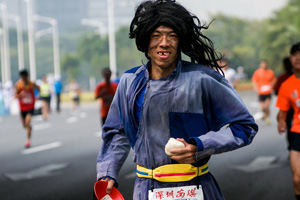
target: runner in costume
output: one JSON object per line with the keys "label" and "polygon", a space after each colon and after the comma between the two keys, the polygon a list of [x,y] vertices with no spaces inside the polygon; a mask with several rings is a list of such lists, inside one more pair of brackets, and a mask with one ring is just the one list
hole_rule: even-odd
{"label": "runner in costume", "polygon": [[[135,38],[138,49],[143,52],[149,60],[146,64],[127,71],[121,79],[102,132],[103,143],[97,159],[97,178],[108,181],[107,193],[111,192],[113,185],[117,183],[117,177],[131,147],[134,152],[134,161],[137,166],[137,177],[134,188],[133,200],[160,199],[188,197],[210,200],[224,198],[216,181],[209,171],[208,164],[211,155],[233,150],[250,144],[258,129],[256,123],[235,91],[218,71],[221,71],[216,61],[220,60],[213,49],[211,41],[201,33],[202,28],[208,28],[201,25],[197,17],[192,15],[183,7],[174,1],[166,1],[159,0],[142,2],[138,7],[130,27],[130,38]],[[176,139],[184,144],[184,148],[169,151],[175,155],[169,156],[165,153],[165,145],[171,137]],[[193,62],[182,61],[181,52],[189,56]]]}

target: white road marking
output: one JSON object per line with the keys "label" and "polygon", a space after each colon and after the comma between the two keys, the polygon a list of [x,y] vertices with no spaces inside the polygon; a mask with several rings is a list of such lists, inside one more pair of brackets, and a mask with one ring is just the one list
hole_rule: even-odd
{"label": "white road marking", "polygon": [[44,119],[42,115],[38,115],[40,116],[35,116],[33,117],[33,121],[43,121]]}
{"label": "white road marking", "polygon": [[33,125],[33,130],[39,130],[46,129],[51,127],[51,123],[45,123],[41,124]]}
{"label": "white road marking", "polygon": [[37,147],[30,148],[28,149],[24,149],[22,152],[22,154],[30,154],[43,151],[53,149],[61,146],[61,142],[55,142],[48,144],[39,146]]}
{"label": "white road marking", "polygon": [[67,123],[74,123],[78,121],[78,117],[71,117],[67,119]]}
{"label": "white road marking", "polygon": [[254,114],[253,117],[255,120],[259,120],[263,118],[263,112],[258,112]]}
{"label": "white road marking", "polygon": [[282,163],[275,163],[276,159],[277,160],[276,156],[259,156],[249,163],[250,164],[232,166],[231,168],[242,171],[250,173],[267,170],[267,169],[276,168],[282,166]]}
{"label": "white road marking", "polygon": [[136,172],[132,172],[122,177],[125,179],[129,179],[136,178],[137,177]]}
{"label": "white road marking", "polygon": [[13,181],[17,181],[28,180],[36,178],[51,176],[55,175],[59,175],[62,173],[58,171],[60,171],[65,168],[70,164],[66,163],[61,163],[63,164],[51,164],[41,167],[30,170],[25,172],[9,173],[4,174],[6,177]]}
{"label": "white road marking", "polygon": [[249,105],[254,108],[259,108],[259,103],[257,102],[250,102]]}
{"label": "white road marking", "polygon": [[86,118],[87,116],[88,115],[84,112],[81,112],[80,115],[81,118]]}
{"label": "white road marking", "polygon": [[97,132],[95,133],[95,137],[102,137],[102,131]]}

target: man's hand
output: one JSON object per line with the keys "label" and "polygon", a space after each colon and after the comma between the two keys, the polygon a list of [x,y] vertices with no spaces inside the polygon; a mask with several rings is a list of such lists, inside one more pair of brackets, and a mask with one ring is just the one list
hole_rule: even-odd
{"label": "man's hand", "polygon": [[107,178],[103,179],[103,180],[108,182],[106,190],[107,195],[108,194],[110,194],[113,188],[115,181],[108,178]]}
{"label": "man's hand", "polygon": [[277,127],[279,134],[281,134],[285,132],[286,130],[286,122],[282,120],[279,120],[278,123]]}
{"label": "man's hand", "polygon": [[184,143],[185,147],[180,149],[176,149],[170,150],[171,153],[176,154],[176,155],[169,157],[172,159],[180,163],[181,164],[191,164],[195,162],[195,154],[197,150],[197,146],[187,143],[184,139],[180,138],[177,138],[177,140]]}
{"label": "man's hand", "polygon": [[281,134],[285,132],[287,127],[286,123],[287,111],[284,111],[280,110],[277,116],[278,122],[277,127],[279,134]]}

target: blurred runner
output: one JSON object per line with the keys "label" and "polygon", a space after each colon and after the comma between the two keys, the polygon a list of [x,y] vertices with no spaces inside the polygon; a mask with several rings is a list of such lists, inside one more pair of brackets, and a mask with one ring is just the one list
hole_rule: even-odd
{"label": "blurred runner", "polygon": [[80,102],[80,95],[81,91],[80,88],[75,79],[72,79],[71,82],[68,87],[69,93],[69,95],[73,103],[73,110],[76,110]]}
{"label": "blurred runner", "polygon": [[236,88],[239,82],[237,74],[235,70],[231,68],[230,67],[229,61],[226,59],[222,59],[222,60],[218,62],[219,66],[221,66],[224,73],[224,75],[229,84],[234,88]]}
{"label": "blurred runner", "polygon": [[271,97],[273,89],[274,86],[276,82],[276,78],[274,72],[270,69],[268,68],[268,64],[267,60],[261,60],[259,69],[257,69],[254,73],[252,77],[252,81],[254,89],[258,94],[259,104],[260,102],[260,108],[263,113],[263,119],[267,125],[270,125],[270,109]]}
{"label": "blurred runner", "polygon": [[19,99],[20,111],[22,123],[26,131],[26,133],[27,139],[24,147],[29,148],[31,144],[31,132],[32,134],[31,120],[34,110],[35,98],[34,94],[34,90],[35,88],[39,89],[39,87],[34,83],[29,80],[27,70],[24,69],[19,72],[20,80],[16,83],[15,88],[15,97]]}
{"label": "blurred runner", "polygon": [[116,82],[111,82],[110,77],[111,79],[111,70],[108,68],[104,68],[102,71],[102,76],[104,80],[101,82],[97,84],[96,88],[94,93],[95,99],[99,99],[100,103],[100,112],[102,126],[105,122],[108,114],[109,109],[118,85]]}
{"label": "blurred runner", "polygon": [[47,78],[45,75],[42,79],[43,82],[41,83],[40,88],[40,98],[42,102],[42,114],[45,121],[46,119],[47,121],[50,108],[51,94],[51,87],[49,83],[47,82]]}
{"label": "blurred runner", "polygon": [[[283,82],[289,78],[293,73],[293,67],[290,61],[290,59],[289,57],[285,57],[282,62],[283,66],[285,72],[278,77],[276,83],[274,87],[274,92],[277,96],[279,91],[279,90]],[[294,111],[292,107],[290,107],[289,111],[288,111],[286,119],[287,133],[287,139],[289,144],[289,142],[291,138],[289,137],[293,136],[291,134],[290,128],[291,130],[293,115],[294,115]],[[280,115],[277,115],[277,121],[279,116]]]}
{"label": "blurred runner", "polygon": [[278,114],[278,132],[281,134],[287,131],[287,127],[286,120],[289,109],[292,107],[294,111],[292,126],[290,130],[289,144],[288,148],[290,151],[290,164],[293,177],[293,182],[295,195],[298,200],[300,200],[300,41],[291,47],[290,54],[290,60],[293,67],[294,74],[290,76],[287,80],[283,82],[279,90],[278,97],[276,105],[280,110]]}

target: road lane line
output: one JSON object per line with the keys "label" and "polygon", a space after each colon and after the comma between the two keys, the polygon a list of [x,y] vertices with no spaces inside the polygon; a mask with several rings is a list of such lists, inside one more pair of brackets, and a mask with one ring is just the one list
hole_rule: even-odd
{"label": "road lane line", "polygon": [[33,130],[39,130],[46,129],[51,127],[51,123],[45,123],[41,124],[33,125]]}
{"label": "road lane line", "polygon": [[102,131],[99,131],[95,133],[95,137],[102,137]]}
{"label": "road lane line", "polygon": [[43,151],[48,150],[59,147],[61,146],[61,142],[54,142],[49,144],[38,146],[39,147],[35,147],[28,149],[26,149],[22,151],[22,154],[29,154]]}
{"label": "road lane line", "polygon": [[255,120],[259,120],[263,118],[263,112],[258,112],[254,114],[253,117]]}
{"label": "road lane line", "polygon": [[137,177],[135,176],[137,176],[135,172],[132,172],[128,174],[123,176],[124,179],[132,179]]}
{"label": "road lane line", "polygon": [[34,116],[32,119],[32,121],[43,121],[44,119],[42,115],[38,115],[40,116]]}
{"label": "road lane line", "polygon": [[86,118],[87,116],[88,115],[84,112],[81,112],[80,115],[81,118]]}
{"label": "road lane line", "polygon": [[259,108],[259,102],[255,102],[253,101],[249,103],[249,107],[250,106],[253,108]]}
{"label": "road lane line", "polygon": [[71,117],[67,119],[67,123],[70,123],[68,124],[73,123],[74,123],[78,121],[78,117]]}

